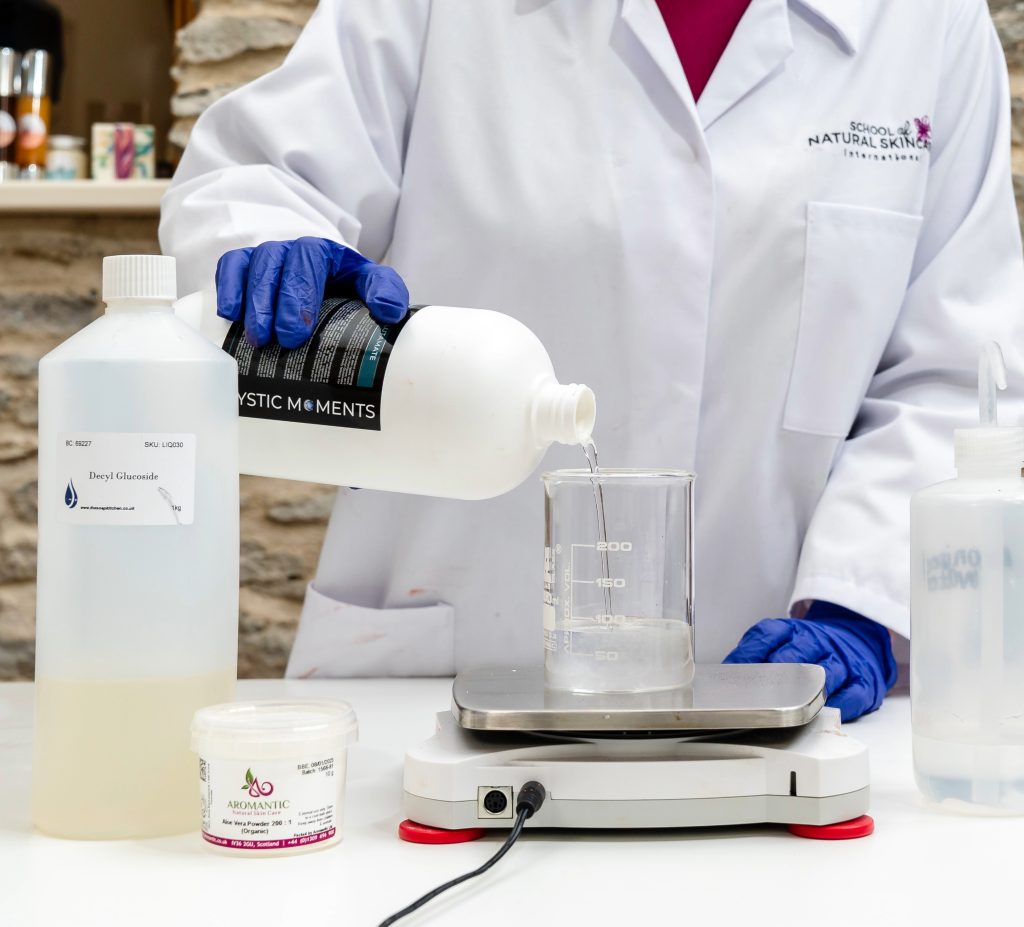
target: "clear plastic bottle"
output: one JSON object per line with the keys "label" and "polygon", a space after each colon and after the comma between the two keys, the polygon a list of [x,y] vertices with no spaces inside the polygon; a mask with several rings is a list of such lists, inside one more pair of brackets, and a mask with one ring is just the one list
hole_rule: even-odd
{"label": "clear plastic bottle", "polygon": [[243,473],[468,500],[494,497],[515,488],[533,473],[551,443],[581,444],[590,439],[596,412],[595,396],[587,386],[559,384],[544,346],[524,324],[506,315],[488,310],[433,305],[419,308],[399,325],[379,327],[359,300],[325,299],[312,340],[300,348],[285,352],[275,343],[257,350],[248,345],[241,325],[218,318],[213,290],[181,299],[175,311],[209,339],[236,357],[239,366],[240,464]]}
{"label": "clear plastic bottle", "polygon": [[199,823],[189,728],[197,708],[232,698],[236,675],[239,539],[236,364],[174,315],[175,278],[173,257],[116,256],[104,260],[105,314],[44,357],[39,368],[39,534],[35,727],[32,812],[35,825],[49,834],[78,838],[143,837],[191,830]]}
{"label": "clear plastic bottle", "polygon": [[931,801],[1024,812],[1024,478],[1024,428],[997,426],[996,388],[1006,388],[1005,371],[999,346],[991,342],[984,348],[979,369],[981,427],[955,432],[957,478],[919,491],[911,501],[911,685],[914,762],[917,786]]}

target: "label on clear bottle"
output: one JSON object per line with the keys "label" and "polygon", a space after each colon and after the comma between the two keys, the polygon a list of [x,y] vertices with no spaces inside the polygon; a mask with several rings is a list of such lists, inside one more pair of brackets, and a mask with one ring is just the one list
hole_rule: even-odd
{"label": "label on clear bottle", "polygon": [[38,114],[30,112],[22,115],[18,121],[18,146],[25,150],[35,150],[45,143],[47,136],[47,126],[45,120]]}
{"label": "label on clear bottle", "polygon": [[66,523],[90,525],[157,526],[191,525],[194,517],[196,438],[193,434],[83,432],[59,433],[56,453],[58,484],[46,489],[60,495],[62,518]]}
{"label": "label on clear bottle", "polygon": [[14,115],[8,108],[9,98],[0,98],[0,161],[7,161],[9,152],[12,148],[17,134],[17,125]]}

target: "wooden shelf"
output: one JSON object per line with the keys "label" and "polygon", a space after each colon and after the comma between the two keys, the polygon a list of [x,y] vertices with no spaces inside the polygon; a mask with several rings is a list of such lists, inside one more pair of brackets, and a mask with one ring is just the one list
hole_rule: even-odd
{"label": "wooden shelf", "polygon": [[45,214],[109,214],[158,215],[160,200],[169,185],[169,180],[81,181],[13,181],[0,183],[0,213]]}

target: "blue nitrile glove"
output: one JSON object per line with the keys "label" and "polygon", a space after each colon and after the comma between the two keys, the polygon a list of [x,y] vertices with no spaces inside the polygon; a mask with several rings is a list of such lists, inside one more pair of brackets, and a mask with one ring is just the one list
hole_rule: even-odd
{"label": "blue nitrile glove", "polygon": [[409,295],[405,283],[393,268],[376,264],[352,249],[327,239],[305,237],[292,241],[269,241],[256,247],[231,250],[220,258],[216,272],[218,315],[231,321],[243,318],[247,340],[257,346],[264,346],[275,336],[284,348],[298,347],[309,339],[316,325],[325,289],[343,296],[356,295],[366,304],[374,320],[382,324],[399,322],[408,313]]}
{"label": "blue nitrile glove", "polygon": [[791,662],[821,665],[825,669],[827,705],[840,709],[843,722],[851,721],[878,708],[897,678],[897,666],[892,652],[890,633],[885,627],[842,607],[826,602],[814,602],[804,619],[766,619],[755,624],[723,662],[728,663]]}

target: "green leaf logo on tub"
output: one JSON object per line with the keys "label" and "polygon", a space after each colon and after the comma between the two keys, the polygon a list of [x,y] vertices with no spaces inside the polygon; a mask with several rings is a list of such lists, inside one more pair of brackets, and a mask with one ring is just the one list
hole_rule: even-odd
{"label": "green leaf logo on tub", "polygon": [[245,780],[245,784],[241,786],[241,790],[246,790],[250,796],[254,798],[267,797],[273,794],[274,787],[271,782],[266,780],[261,783],[253,773],[252,768],[246,770]]}

